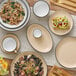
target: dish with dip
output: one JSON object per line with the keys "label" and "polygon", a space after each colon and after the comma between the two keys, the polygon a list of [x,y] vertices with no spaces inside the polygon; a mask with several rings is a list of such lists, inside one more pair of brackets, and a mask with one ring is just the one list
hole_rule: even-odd
{"label": "dish with dip", "polygon": [[17,36],[13,34],[8,34],[4,36],[3,36],[1,41],[1,45],[0,43],[2,51],[6,53],[17,53],[20,47],[20,42]]}
{"label": "dish with dip", "polygon": [[64,35],[69,33],[72,29],[73,25],[73,21],[71,15],[65,11],[61,10],[56,11],[54,14],[53,14],[50,16],[49,21],[49,26],[51,31],[57,35]]}
{"label": "dish with dip", "polygon": [[46,53],[50,51],[52,49],[53,43],[52,38],[50,34],[42,25],[37,24],[34,24],[30,25],[27,31],[27,37],[29,42],[32,46],[33,48],[42,53]]}
{"label": "dish with dip", "polygon": [[59,42],[59,43],[56,48],[56,58],[59,63],[64,67],[67,68],[72,69],[76,68],[76,38],[74,37],[67,37],[65,38]]}

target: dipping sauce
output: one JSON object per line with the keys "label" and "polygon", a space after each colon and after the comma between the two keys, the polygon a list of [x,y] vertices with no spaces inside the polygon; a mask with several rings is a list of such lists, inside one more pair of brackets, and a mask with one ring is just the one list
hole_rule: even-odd
{"label": "dipping sauce", "polygon": [[34,37],[36,38],[40,38],[42,35],[42,34],[41,30],[37,29],[36,28],[33,32]]}
{"label": "dipping sauce", "polygon": [[76,38],[70,37],[66,37],[68,38],[64,38],[59,44],[56,49],[56,55],[58,62],[62,65],[67,68],[76,68]]}
{"label": "dipping sauce", "polygon": [[6,38],[3,40],[3,49],[8,52],[11,52],[15,50],[16,48],[16,40],[14,38],[10,37]]}
{"label": "dipping sauce", "polygon": [[45,1],[39,1],[35,3],[33,7],[34,14],[39,17],[43,17],[47,15],[49,12],[49,6],[47,2]]}

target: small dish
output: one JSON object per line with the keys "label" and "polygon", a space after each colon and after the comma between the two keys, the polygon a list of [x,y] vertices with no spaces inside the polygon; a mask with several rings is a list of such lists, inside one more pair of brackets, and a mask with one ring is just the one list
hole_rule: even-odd
{"label": "small dish", "polygon": [[[25,15],[23,19],[19,24],[15,25],[11,25],[3,22],[2,18],[0,16],[0,25],[1,23],[0,27],[1,27],[6,30],[9,31],[14,31],[18,30],[22,28],[26,25],[29,20],[30,16],[30,8],[27,2],[28,1],[22,0],[18,0],[15,2],[17,2],[21,5],[24,10]],[[8,2],[8,0],[1,0],[0,11],[1,9],[6,2]],[[16,1],[12,0],[10,1],[14,2]]]}
{"label": "small dish", "polygon": [[[35,52],[24,52],[18,55],[13,61],[11,65],[11,76],[14,76],[14,73],[16,70],[15,69],[17,68],[15,67],[17,62],[18,63],[19,61],[21,61],[21,64],[23,62],[23,65],[25,60],[27,60],[27,63],[29,61],[30,62],[32,60],[32,62],[31,65],[29,65],[30,63],[29,64],[28,63],[27,64],[25,64],[26,66],[23,66],[24,68],[27,68],[25,71],[27,72],[27,69],[28,69],[29,72],[29,68],[27,68],[28,67],[30,66],[30,70],[32,67],[35,66],[33,69],[38,65],[39,66],[39,64],[36,64],[36,65],[33,62],[37,60],[38,63],[38,59],[40,59],[40,60],[42,63],[41,65],[43,69],[43,73],[42,73],[43,75],[39,75],[39,76],[46,76],[47,75],[47,66],[44,60],[38,53],[35,53]],[[26,75],[26,73],[23,74],[25,76]],[[33,55],[32,59],[31,58],[32,55]],[[34,60],[33,60],[33,57],[34,57]],[[19,71],[21,75],[21,72]],[[35,74],[34,76],[36,76]],[[24,59],[25,58],[25,60]],[[31,66],[31,65],[33,65]],[[36,62],[35,63],[36,63]],[[32,63],[33,63],[33,64]],[[27,64],[28,64],[28,65]],[[39,69],[40,69],[40,68]],[[19,69],[18,69],[19,70]],[[23,70],[23,69],[22,69]],[[18,74],[18,73],[17,73]],[[29,74],[29,73],[28,74]],[[36,73],[35,73],[36,74]],[[39,73],[40,74],[40,73]]]}
{"label": "small dish", "polygon": [[[37,24],[34,24],[30,25],[27,31],[27,37],[29,42],[32,46],[33,48],[42,53],[46,53],[50,51],[52,49],[53,43],[52,38],[50,34],[42,25]],[[43,35],[39,38],[35,38],[33,35],[33,32],[36,28],[37,29],[41,30],[42,34]]]}
{"label": "small dish", "polygon": [[[50,27],[50,29],[53,33],[57,35],[65,35],[65,34],[68,34],[72,30],[72,27],[73,27],[73,20],[70,14],[65,11],[61,10],[56,11],[55,13],[50,16],[50,18],[49,18],[49,27]],[[61,21],[61,24],[63,24],[63,26],[61,25],[60,27],[61,29],[57,29],[57,28],[54,29],[54,24],[53,24],[53,21],[55,18],[58,18],[58,17],[64,18],[66,21],[63,21],[63,22]],[[63,28],[63,26],[66,26],[66,25],[64,25],[67,20],[67,27],[65,27]],[[56,27],[57,25],[55,25]],[[66,30],[65,28],[67,28]],[[59,23],[58,23],[59,24]],[[63,23],[64,23],[64,24]],[[62,26],[62,27],[61,27]],[[69,26],[69,27],[68,26]],[[68,28],[67,27],[68,27]]]}
{"label": "small dish", "polygon": [[17,36],[12,34],[8,34],[4,36],[3,35],[1,42],[1,48],[3,52],[8,53],[17,53],[20,47],[20,42]]}
{"label": "small dish", "polygon": [[47,16],[50,10],[48,3],[45,1],[39,0],[41,1],[38,1],[34,4],[33,9],[34,14],[39,17],[43,17]]}
{"label": "small dish", "polygon": [[59,64],[66,68],[71,69],[75,69],[76,67],[76,38],[74,37],[67,37],[65,38],[59,42],[59,43],[56,48],[56,58]]}
{"label": "small dish", "polygon": [[37,29],[36,28],[33,32],[33,36],[36,38],[40,38],[42,35],[42,34],[41,30]]}

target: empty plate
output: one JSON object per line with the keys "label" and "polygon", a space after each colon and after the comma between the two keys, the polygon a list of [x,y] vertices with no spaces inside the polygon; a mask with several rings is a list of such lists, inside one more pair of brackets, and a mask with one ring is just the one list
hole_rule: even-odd
{"label": "empty plate", "polygon": [[76,38],[74,37],[67,37],[62,40],[60,42],[57,46],[56,49],[56,57],[58,62],[63,66],[67,68],[76,68]]}

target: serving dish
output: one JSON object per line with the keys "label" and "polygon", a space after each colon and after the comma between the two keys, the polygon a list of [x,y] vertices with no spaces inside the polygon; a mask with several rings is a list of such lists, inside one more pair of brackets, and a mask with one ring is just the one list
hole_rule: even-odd
{"label": "serving dish", "polygon": [[75,58],[76,54],[76,38],[74,37],[67,37],[63,39],[59,42],[59,43],[56,48],[56,53],[55,51],[56,57],[56,58],[59,64],[66,68],[71,69],[75,69],[76,67],[76,58],[75,60],[76,56]]}
{"label": "serving dish", "polygon": [[[10,54],[14,53],[17,53],[19,51],[20,47],[20,41],[16,35],[14,34],[6,34],[8,35],[4,35],[1,39],[0,44],[1,50],[5,53],[9,53],[7,54],[12,53]],[[10,40],[9,42],[10,38],[13,38],[11,39],[15,40],[16,44],[16,48],[15,49],[11,51],[9,50],[10,51],[6,50],[5,50],[6,49],[11,49],[12,47],[13,45],[14,47],[13,42],[12,44]],[[5,48],[5,49],[4,49],[3,45],[3,43],[6,38],[7,40],[5,41],[9,43],[8,44],[6,43],[4,44]],[[8,39],[9,37],[9,41]],[[10,48],[9,47],[10,45]]]}
{"label": "serving dish", "polygon": [[[70,14],[67,12],[63,10],[58,10],[58,11],[56,11],[55,13],[50,16],[50,18],[49,18],[49,27],[50,27],[50,29],[53,33],[57,35],[65,35],[65,34],[68,34],[72,30],[72,27],[73,27],[73,20]],[[60,19],[59,23],[56,23],[56,24],[60,24],[61,28],[57,28],[58,26],[56,25],[55,26],[57,26],[57,27],[54,28],[53,20],[55,19],[56,20],[57,18],[59,18],[59,17],[63,19],[64,18],[66,20],[64,23],[63,20],[61,21]],[[64,25],[65,22],[67,22],[67,26],[70,26],[68,28],[65,27],[64,26],[66,26],[66,25]],[[59,20],[59,19],[58,20]],[[63,27],[62,26],[63,26]],[[64,28],[63,27],[64,27]],[[65,29],[66,28],[66,29]]]}
{"label": "serving dish", "polygon": [[[17,1],[22,7],[25,13],[25,15],[23,19],[19,24],[15,25],[11,25],[3,22],[3,20],[2,20],[0,16],[0,26],[4,29],[10,31],[14,31],[18,30],[22,28],[26,25],[29,20],[30,16],[30,8],[26,0],[17,0]],[[0,11],[3,6],[4,4],[5,3],[9,0],[1,0],[0,7]],[[10,0],[13,2],[14,2],[14,0]]]}
{"label": "serving dish", "polygon": [[[22,57],[26,58],[25,57],[27,56],[26,60],[29,61],[30,61],[31,56],[34,55],[35,57],[34,61],[35,60],[39,58],[41,60],[39,61],[43,63],[41,64],[43,68],[43,76],[46,76],[47,74],[47,66],[43,58],[38,54],[34,52],[25,52],[20,54],[13,60],[13,61],[11,65],[11,76],[14,76],[14,71],[16,68],[14,67],[18,64],[15,64],[19,62],[19,60],[23,61],[25,60],[22,60]],[[29,67],[30,62],[28,65]],[[35,66],[38,65],[37,63]],[[34,66],[33,64],[32,68]],[[26,68],[29,69],[29,68],[30,67]],[[25,67],[27,67],[26,65]],[[37,57],[37,58],[36,59],[36,57]],[[30,60],[27,60],[28,59]],[[33,62],[32,61],[32,63],[33,63]],[[31,70],[31,67],[30,68]],[[29,72],[28,71],[28,73],[29,73]]]}
{"label": "serving dish", "polygon": [[[50,51],[52,49],[53,43],[52,38],[50,34],[42,25],[37,24],[34,24],[30,25],[27,31],[27,36],[28,40],[32,46],[33,48],[42,53],[46,53]],[[35,38],[33,35],[33,32],[36,28],[37,29],[41,30],[42,34],[43,35],[39,38]]]}

